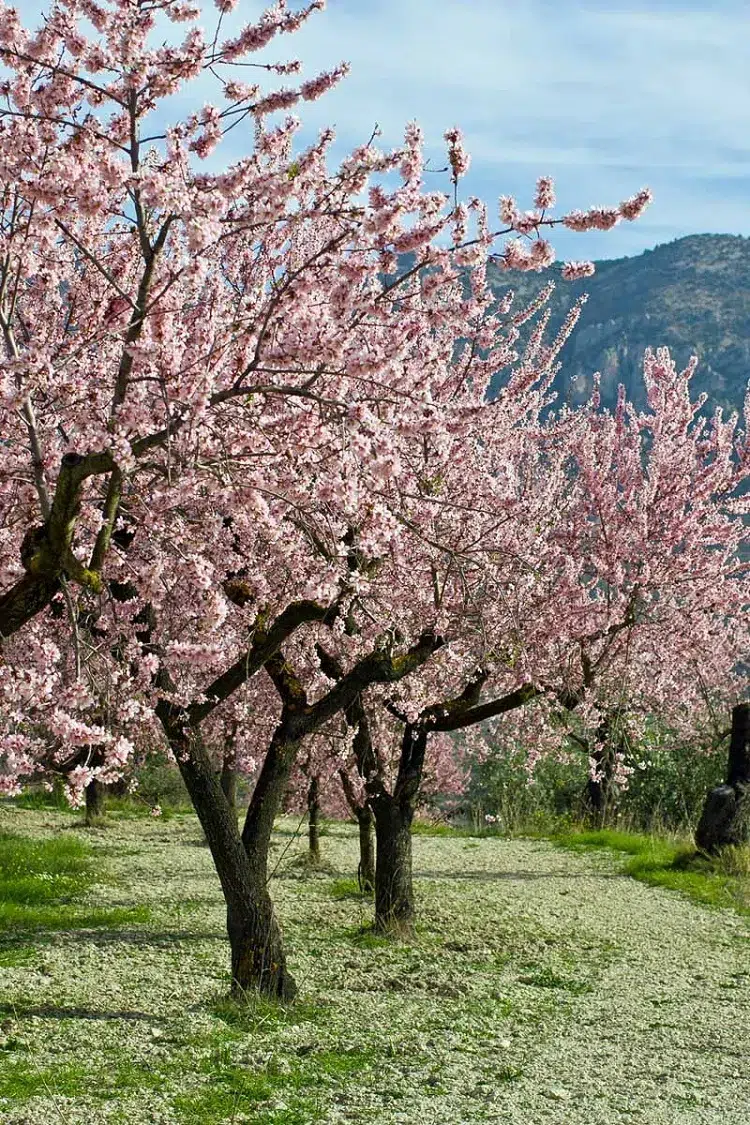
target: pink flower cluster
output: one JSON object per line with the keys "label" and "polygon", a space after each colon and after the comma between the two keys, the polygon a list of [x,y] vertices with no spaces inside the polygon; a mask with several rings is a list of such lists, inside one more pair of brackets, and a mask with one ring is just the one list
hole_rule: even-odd
{"label": "pink flower cluster", "polygon": [[448,157],[454,183],[468,172],[470,165],[470,158],[464,146],[462,130],[454,127],[445,132],[444,137],[448,144]]}

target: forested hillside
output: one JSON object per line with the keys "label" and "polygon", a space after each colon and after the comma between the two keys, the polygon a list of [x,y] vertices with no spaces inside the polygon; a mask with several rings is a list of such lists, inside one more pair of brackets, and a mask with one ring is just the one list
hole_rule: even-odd
{"label": "forested hillside", "polygon": [[[741,409],[750,372],[750,238],[725,235],[695,235],[662,245],[635,257],[598,262],[595,277],[571,283],[559,282],[552,298],[553,325],[558,324],[574,300],[584,292],[590,295],[576,330],[564,348],[558,385],[561,395],[573,402],[580,401],[590,391],[593,372],[601,371],[604,406],[613,404],[619,382],[625,383],[630,401],[643,402],[642,358],[645,347],[669,346],[679,364],[684,364],[692,353],[701,361],[696,378],[696,392],[708,392],[710,404]],[[491,285],[499,295],[513,287],[517,294],[516,308],[544,285],[550,275],[514,274],[512,287],[504,271],[494,268],[491,274]]]}

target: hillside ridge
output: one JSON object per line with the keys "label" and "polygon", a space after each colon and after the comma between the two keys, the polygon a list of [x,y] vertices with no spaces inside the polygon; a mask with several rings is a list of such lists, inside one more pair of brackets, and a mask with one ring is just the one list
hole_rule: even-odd
{"label": "hillside ridge", "polygon": [[601,372],[602,405],[613,406],[618,384],[623,382],[632,401],[643,404],[642,361],[645,348],[669,347],[676,362],[683,367],[693,353],[700,359],[694,382],[695,394],[706,392],[709,406],[741,411],[750,374],[750,238],[735,235],[701,234],[686,236],[631,257],[598,261],[595,276],[573,283],[560,280],[561,262],[542,274],[508,274],[491,265],[488,276],[492,289],[500,297],[510,289],[515,291],[514,309],[521,309],[552,277],[557,284],[549,305],[552,312],[550,330],[554,332],[575,300],[585,292],[589,295],[577,326],[561,354],[562,367],[555,384],[561,399],[575,404],[585,399],[591,391],[594,372]]}

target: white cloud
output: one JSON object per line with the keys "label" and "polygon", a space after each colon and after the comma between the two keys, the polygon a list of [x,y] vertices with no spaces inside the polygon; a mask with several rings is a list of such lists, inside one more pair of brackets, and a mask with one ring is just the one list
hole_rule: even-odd
{"label": "white cloud", "polygon": [[750,186],[750,153],[745,145],[750,86],[745,45],[750,37],[750,6],[738,3],[677,3],[622,4],[491,0],[369,0],[330,0],[327,13],[310,23],[295,43],[308,65],[329,65],[343,56],[352,62],[352,74],[344,85],[313,109],[316,122],[336,121],[342,145],[354,144],[377,120],[388,143],[396,144],[405,120],[418,118],[437,154],[443,129],[454,122],[464,127],[474,161],[467,188],[489,199],[506,190],[528,198],[535,175],[549,171],[558,178],[560,196],[566,206],[613,202],[650,182],[658,193],[647,220],[602,237],[560,240],[566,253],[620,255],[680,234],[711,229],[750,233],[750,211],[739,195]]}
{"label": "white cloud", "polygon": [[[340,87],[301,113],[308,134],[324,124],[336,124],[339,154],[366,139],[377,121],[384,145],[398,145],[405,122],[416,118],[424,127],[434,166],[444,163],[443,129],[454,124],[463,126],[474,161],[464,188],[491,201],[501,193],[515,194],[528,206],[537,174],[555,175],[562,205],[566,207],[615,202],[649,182],[657,197],[645,219],[605,235],[578,237],[562,234],[556,243],[565,256],[618,256],[687,233],[713,229],[750,234],[750,153],[746,144],[750,81],[746,46],[750,38],[750,7],[745,0],[645,0],[615,3],[599,0],[330,0],[327,11],[312,18],[299,34],[273,43],[268,59],[301,57],[307,74],[350,60],[353,73]],[[233,24],[256,19],[264,4],[241,0]],[[243,140],[238,129],[225,148],[227,157],[239,153]],[[39,8],[38,0],[20,0],[20,10],[31,17]],[[206,0],[207,21],[213,26],[216,12]]]}

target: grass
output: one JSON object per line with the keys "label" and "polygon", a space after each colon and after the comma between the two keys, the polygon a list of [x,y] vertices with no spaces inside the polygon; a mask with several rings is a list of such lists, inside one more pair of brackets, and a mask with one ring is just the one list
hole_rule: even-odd
{"label": "grass", "polygon": [[367,901],[372,899],[373,894],[362,889],[359,883],[356,879],[346,878],[340,878],[332,881],[330,885],[330,892],[333,898],[338,901],[353,900]]}
{"label": "grass", "polygon": [[582,995],[592,991],[592,986],[587,982],[564,977],[557,973],[549,967],[545,967],[535,974],[526,974],[519,977],[520,982],[534,987],[566,991],[574,995]]}
{"label": "grass", "polygon": [[19,934],[45,930],[59,930],[113,927],[128,923],[147,921],[149,913],[145,907],[109,908],[92,907],[77,901],[94,882],[103,881],[104,875],[95,862],[93,851],[88,844],[69,836],[38,840],[3,832],[0,836],[0,964],[18,964],[19,950],[3,946],[3,935],[11,935],[15,944]]}
{"label": "grass", "polygon": [[[20,795],[10,799],[9,803],[16,807],[36,811],[51,811],[65,814],[69,817],[83,819],[83,810],[72,808],[61,789],[57,788],[50,791],[40,786],[30,786]],[[107,794],[105,798],[104,813],[97,823],[97,827],[105,827],[107,823],[121,820],[151,818],[152,803],[139,796]],[[178,803],[165,799],[158,800],[161,810],[161,820],[168,821],[178,816],[193,815],[194,810],[189,803]]]}
{"label": "grass", "polygon": [[[272,1057],[264,1067],[253,1069],[231,1063],[229,1051],[225,1048],[214,1052],[204,1061],[203,1070],[208,1080],[205,1088],[176,1096],[174,1104],[186,1125],[211,1125],[218,1120],[232,1119],[239,1113],[251,1113],[254,1125],[306,1125],[325,1120],[325,1110],[319,1096],[320,1088],[325,1088],[328,1095],[352,1076],[361,1075],[377,1061],[374,1052],[357,1049],[310,1051],[295,1057]],[[283,1099],[283,1107],[268,1105],[279,1098]]]}
{"label": "grass", "polygon": [[623,865],[623,872],[646,884],[676,891],[688,898],[704,905],[730,908],[743,915],[750,915],[750,848],[734,848],[715,858],[705,856],[684,840],[666,838],[602,829],[603,830],[563,833],[552,838],[558,846],[578,851],[609,849],[631,857]]}
{"label": "grass", "polygon": [[3,1059],[0,1071],[0,1097],[20,1101],[25,1101],[34,1096],[47,1094],[75,1096],[84,1091],[87,1078],[86,1068],[83,1064],[71,1061],[62,1063],[58,1066],[36,1069],[25,1060]]}
{"label": "grass", "polygon": [[[656,893],[649,913],[635,887],[594,862],[585,865],[536,843],[469,839],[449,828],[419,843],[415,853],[419,926],[409,942],[392,942],[366,925],[373,914],[352,876],[358,858],[356,827],[331,831],[324,852],[336,875],[277,878],[272,889],[301,998],[283,1007],[254,994],[229,1000],[224,906],[208,853],[194,844],[195,824],[177,821],[155,833],[125,819],[89,843],[82,833],[64,832],[55,840],[0,836],[0,888],[13,885],[19,911],[49,911],[58,924],[68,911],[92,911],[86,900],[104,871],[117,889],[97,885],[97,910],[148,902],[152,912],[147,925],[132,934],[57,933],[52,936],[21,931],[13,945],[0,941],[0,1119],[21,1125],[63,1121],[169,1121],[179,1125],[311,1125],[332,1121],[386,1125],[395,1120],[495,1122],[508,1116],[511,1099],[526,1122],[548,1117],[547,1098],[572,1075],[571,1106],[611,1072],[620,1044],[588,998],[612,986],[607,969],[630,953],[628,911],[600,914],[596,895],[580,894],[583,868],[623,905],[636,901],[639,923],[672,970],[669,913]],[[744,951],[723,942],[724,918],[713,914],[706,928],[723,939],[715,948],[686,928],[678,964],[715,974],[739,1035],[746,1030]],[[565,845],[581,850],[616,845],[625,864],[675,860],[645,837],[578,834]],[[671,992],[667,970],[658,990],[638,972],[631,978],[649,1002],[669,1003],[669,1018],[695,994],[679,982]],[[643,1120],[675,1094],[652,1084],[635,1106]],[[707,1089],[721,1057],[719,1038],[714,1052],[690,1061]],[[24,814],[24,828],[70,823],[45,811]],[[592,1079],[589,1040],[609,1055]],[[668,1066],[678,1072],[689,1057],[670,1041]],[[647,1035],[641,1017],[636,1027],[623,1025],[622,1037]],[[711,1043],[715,1005],[708,1005],[704,1032]],[[573,1123],[597,1117],[588,1102]],[[585,1042],[582,1057],[569,1050],[578,1036]],[[738,853],[730,863],[741,874],[745,858]],[[175,924],[177,905],[189,915]]]}
{"label": "grass", "polygon": [[217,1017],[230,1033],[243,1035],[249,1032],[255,1035],[279,1026],[294,1027],[305,1024],[314,1024],[325,1018],[324,1009],[316,1005],[297,1001],[290,1005],[281,1005],[258,994],[249,994],[240,1001],[229,997],[218,1000],[211,1008],[212,1013]]}

